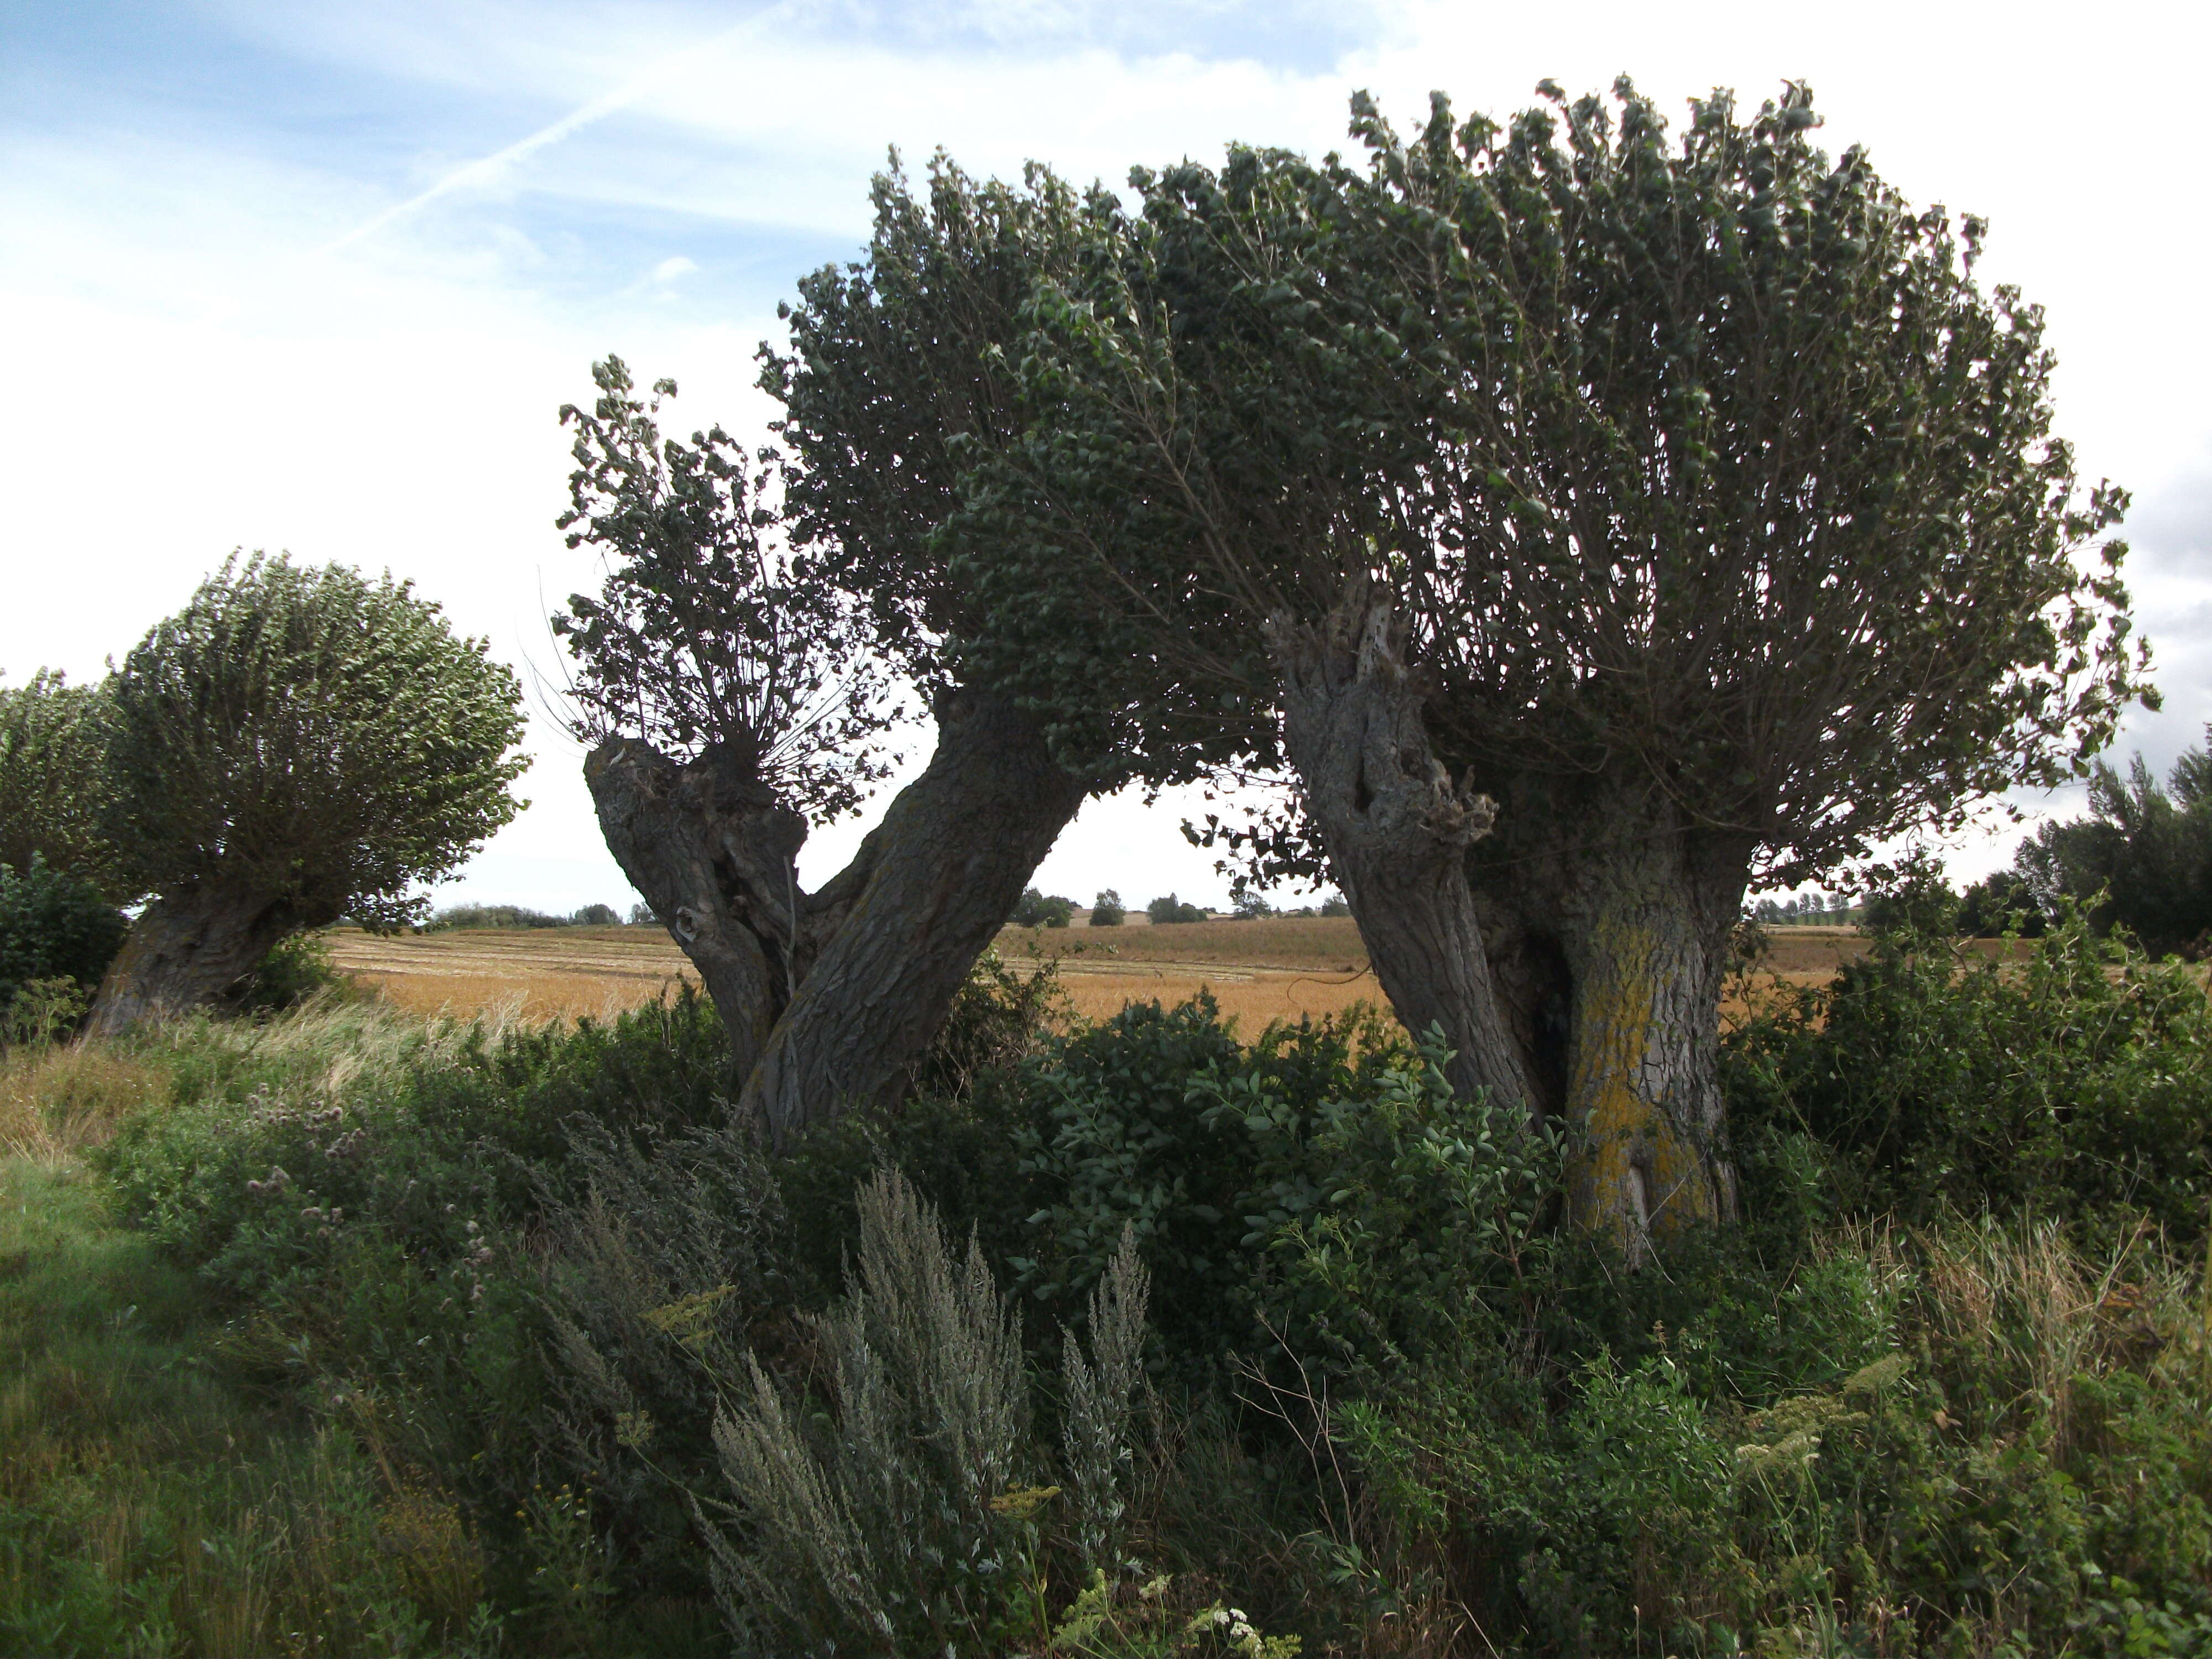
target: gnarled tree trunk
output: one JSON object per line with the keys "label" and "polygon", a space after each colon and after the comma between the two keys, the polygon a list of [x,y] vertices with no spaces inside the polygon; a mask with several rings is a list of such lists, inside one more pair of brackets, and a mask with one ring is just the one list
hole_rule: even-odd
{"label": "gnarled tree trunk", "polygon": [[1387,596],[1357,592],[1318,627],[1276,617],[1268,626],[1269,641],[1283,688],[1285,746],[1382,988],[1404,1025],[1419,1036],[1439,1027],[1454,1055],[1447,1073],[1459,1093],[1486,1089],[1495,1100],[1540,1111],[1522,1052],[1498,1000],[1467,868],[1467,849],[1490,830],[1495,808],[1489,799],[1455,785],[1431,751],[1423,717],[1421,693],[1403,661],[1404,636]]}
{"label": "gnarled tree trunk", "polygon": [[1087,793],[1087,786],[1054,761],[1037,722],[1000,698],[956,691],[939,703],[938,746],[924,774],[901,793],[847,867],[812,895],[799,887],[795,863],[805,822],[714,750],[679,765],[636,739],[609,738],[586,759],[586,774],[611,851],[694,963],[731,1036],[743,1115],[761,1124],[776,1143],[853,1108],[895,1101],[942,1023],[969,971],[1013,908],[1023,888]]}
{"label": "gnarled tree trunk", "polygon": [[1732,1218],[1736,1203],[1718,1080],[1718,1006],[1747,868],[1748,847],[1682,825],[1664,808],[1630,808],[1586,802],[1576,824],[1558,826],[1548,848],[1501,860],[1485,881],[1486,907],[1510,915],[1491,936],[1516,948],[1516,959],[1498,963],[1498,979],[1516,1004],[1507,1021],[1543,1044],[1559,1040],[1558,1081],[1574,1147],[1568,1190],[1570,1213],[1584,1226],[1613,1231],[1632,1257],[1652,1238]]}
{"label": "gnarled tree trunk", "polygon": [[1030,878],[1086,796],[1088,787],[1054,762],[1037,723],[1000,698],[970,695],[939,712],[939,746],[924,774],[898,796],[849,868],[825,888],[823,896],[849,912],[823,946],[747,1082],[742,1105],[759,1114],[779,1141],[795,1130],[856,1105],[885,1104],[896,1097],[939,1027],[973,964],[1011,914]]}
{"label": "gnarled tree trunk", "polygon": [[737,1076],[749,1075],[803,971],[811,937],[810,901],[797,886],[796,858],[807,833],[806,821],[720,750],[710,748],[689,763],[678,763],[639,739],[613,736],[586,757],[585,773],[609,850],[694,964],[727,1033]]}
{"label": "gnarled tree trunk", "polygon": [[95,997],[85,1034],[110,1038],[143,1022],[158,1022],[216,1002],[256,968],[275,944],[308,922],[299,917],[290,904],[241,884],[208,882],[152,900],[134,922]]}

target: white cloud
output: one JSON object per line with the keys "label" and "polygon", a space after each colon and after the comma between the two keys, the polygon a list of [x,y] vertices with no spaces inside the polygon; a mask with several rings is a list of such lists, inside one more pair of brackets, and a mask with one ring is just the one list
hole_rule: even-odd
{"label": "white cloud", "polygon": [[[1670,102],[1723,82],[1756,100],[1796,74],[1814,82],[1835,144],[1860,141],[1909,194],[1970,206],[1995,220],[1988,270],[2049,305],[2061,368],[2061,421],[2089,466],[2139,483],[2139,616],[2162,650],[2169,713],[2130,729],[2161,757],[2191,740],[2212,708],[2208,515],[2212,332],[2188,325],[2211,234],[2187,202],[2191,64],[2148,6],[2103,7],[2094,27],[1892,1],[1852,16],[1730,2],[1680,13],[1614,3],[1572,14],[1413,3],[1331,15],[1361,41],[1332,64],[1222,35],[1255,9],[1090,7],[1060,0],[901,9],[792,3],[737,20],[724,6],[443,3],[234,8],[222,15],[258,49],[354,77],[370,107],[430,103],[452,117],[435,134],[356,160],[337,128],[307,143],[245,125],[246,101],[167,118],[125,100],[91,104],[67,131],[5,131],[0,276],[16,393],[0,411],[11,515],[0,661],[15,676],[45,660],[87,675],[167,611],[234,544],[410,574],[510,660],[549,657],[542,611],[592,575],[553,532],[568,462],[552,415],[608,349],[684,385],[684,416],[757,428],[769,411],[751,385],[753,343],[774,331],[771,289],[865,238],[867,178],[893,143],[918,161],[941,143],[973,171],[1011,173],[1030,158],[1118,185],[1131,161],[1214,157],[1232,137],[1320,150],[1342,145],[1348,91],[1370,86],[1401,125],[1420,118],[1431,86],[1449,88],[1462,109],[1513,110],[1546,74],[1580,90],[1626,69]],[[541,726],[528,812],[469,874],[472,893],[563,908],[619,891],[562,740]],[[1087,807],[1038,877],[1048,890],[1222,894],[1224,886],[1174,829],[1184,806],[1119,799]],[[811,874],[851,845],[842,829],[817,836]],[[724,278],[761,283],[717,315],[708,309]]]}

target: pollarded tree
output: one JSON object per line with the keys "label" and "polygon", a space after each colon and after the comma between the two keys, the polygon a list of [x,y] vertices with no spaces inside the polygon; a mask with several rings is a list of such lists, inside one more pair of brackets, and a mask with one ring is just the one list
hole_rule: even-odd
{"label": "pollarded tree", "polygon": [[591,410],[565,406],[561,419],[576,427],[571,508],[560,520],[572,546],[591,544],[606,558],[606,578],[598,596],[575,595],[552,623],[575,658],[573,730],[594,745],[584,769],[611,852],[694,963],[724,1023],[738,1079],[750,1076],[792,997],[843,921],[855,883],[836,893],[807,894],[799,886],[795,862],[812,821],[852,813],[887,770],[879,740],[896,716],[852,608],[779,543],[768,473],[718,426],[688,443],[662,437],[658,411],[677,386],[665,380],[641,402],[623,361],[612,357],[592,369],[600,394]]}
{"label": "pollarded tree", "polygon": [[100,686],[71,686],[61,673],[40,669],[21,687],[0,686],[0,864],[27,873],[35,855],[52,868],[89,883],[113,902],[125,902],[139,896],[127,888],[112,848],[102,834],[106,698]]}
{"label": "pollarded tree", "polygon": [[[978,574],[1012,627],[1018,590],[1050,582],[1153,620],[1160,657],[1210,672],[1173,624],[1191,577],[1269,636],[1307,831],[1273,844],[1293,864],[1326,852],[1401,1013],[1435,1016],[1492,1084],[1567,1116],[1581,1138],[1575,1208],[1626,1232],[1723,1216],[1733,1206],[1716,1068],[1719,984],[1747,878],[1792,884],[1911,824],[1952,822],[1989,790],[2078,773],[2141,687],[2118,572],[2120,491],[2082,488],[2052,422],[2040,312],[1972,278],[1983,226],[1908,206],[1855,149],[1832,160],[1814,146],[1811,96],[1798,87],[1745,122],[1725,94],[1697,103],[1680,141],[1624,80],[1613,112],[1595,97],[1455,127],[1443,99],[1411,144],[1355,103],[1368,168],[1237,151],[1220,176],[1190,166],[1146,179],[1143,227],[1039,296],[1024,352],[1034,435],[974,482]],[[1105,543],[1069,527],[1108,522],[1110,500],[1135,532]]]}
{"label": "pollarded tree", "polygon": [[[1012,436],[1022,309],[1036,283],[1090,246],[1090,224],[1120,213],[1112,197],[1079,194],[1039,169],[1020,187],[972,181],[940,160],[920,199],[895,170],[875,181],[876,228],[864,264],[821,270],[801,283],[785,354],[764,350],[762,384],[782,405],[778,501],[720,431],[668,442],[623,380],[580,413],[570,532],[607,552],[611,581],[600,600],[574,602],[569,617],[599,738],[586,770],[610,848],[699,966],[729,1030],[744,1084],[739,1107],[781,1139],[812,1121],[902,1093],[977,957],[1012,911],[1036,867],[1088,793],[1121,782],[1137,764],[1107,744],[1084,744],[970,671],[965,647],[987,621],[942,543],[964,454]],[[934,753],[845,869],[811,894],[799,885],[794,861],[811,820],[850,808],[876,775],[853,763],[880,728],[870,657],[919,690],[937,728]],[[1054,638],[1072,684],[1107,684],[1126,714],[1122,642],[1091,629]],[[1180,757],[1194,741],[1172,710],[1113,728]],[[1195,740],[1219,742],[1218,718]]]}
{"label": "pollarded tree", "polygon": [[426,903],[410,890],[447,873],[520,810],[508,787],[528,762],[513,750],[523,731],[520,690],[512,672],[488,658],[486,642],[456,637],[437,607],[387,576],[374,582],[343,567],[304,568],[258,554],[241,563],[234,558],[131,651],[108,685],[112,708],[104,761],[110,797],[105,828],[132,890],[153,894],[100,988],[90,1029],[110,1035],[143,1019],[176,1014],[220,998],[287,935],[353,916],[374,928],[392,928],[421,915]]}

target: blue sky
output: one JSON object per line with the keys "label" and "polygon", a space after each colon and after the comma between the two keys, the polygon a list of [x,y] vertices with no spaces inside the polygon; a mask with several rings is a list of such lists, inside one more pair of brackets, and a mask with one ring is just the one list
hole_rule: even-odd
{"label": "blue sky", "polygon": [[[2212,336],[2199,312],[2209,253],[2194,83],[2207,26],[2178,8],[1871,3],[1863,7],[1350,5],[1012,0],[984,4],[175,3],[0,3],[0,301],[14,394],[0,410],[0,477],[8,487],[0,669],[17,681],[41,663],[91,676],[237,544],[408,574],[510,662],[551,670],[544,611],[592,576],[554,532],[567,464],[554,410],[588,388],[588,362],[610,350],[684,384],[678,418],[757,428],[751,356],[800,272],[854,254],[866,232],[866,180],[894,143],[917,161],[941,144],[973,171],[1008,173],[1033,157],[1086,180],[1249,139],[1320,151],[1341,142],[1346,96],[1364,86],[1407,121],[1442,87],[1463,107],[1509,112],[1546,76],[1580,89],[1626,71],[1671,105],[1717,84],[1763,98],[1787,76],[1813,82],[1835,147],[1861,142],[1907,194],[1984,213],[1995,224],[1986,271],[2046,305],[2060,361],[2060,418],[2087,466],[2134,488],[2137,614],[2158,647],[2167,712],[2138,719],[2127,738],[2164,763],[2212,718]],[[448,891],[550,906],[629,896],[598,839],[570,744],[541,720],[527,812]],[[1188,800],[1089,806],[1039,874],[1048,890],[1222,896],[1223,885],[1175,830]],[[806,873],[819,880],[856,839],[851,825],[817,834]],[[2002,861],[2008,841],[1982,836],[1954,849],[1962,873]]]}

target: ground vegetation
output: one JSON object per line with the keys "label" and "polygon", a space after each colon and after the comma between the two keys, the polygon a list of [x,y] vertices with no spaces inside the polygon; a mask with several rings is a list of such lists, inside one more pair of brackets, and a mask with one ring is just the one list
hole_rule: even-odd
{"label": "ground vegetation", "polygon": [[2212,1625],[2212,1372],[2205,1369],[2200,987],[2074,920],[2016,974],[1905,933],[1725,1045],[1744,1190],[1738,1228],[1657,1244],[1635,1273],[1609,1236],[1558,1226],[1567,1148],[1452,1088],[1437,1054],[1371,1018],[1238,1034],[1204,1002],[1066,1026],[1030,983],[994,968],[973,979],[928,1086],[901,1111],[847,1114],[772,1156],[728,1126],[726,1037],[702,997],[573,1028],[430,1024],[327,998],[258,1024],[197,1017],[118,1039],[0,1054],[4,1179],[11,1437],[0,1631],[43,1651],[137,1650],[192,1655],[307,1642],[328,1653],[909,1651],[920,1638],[965,1653],[1305,1653],[2191,1652]]}

